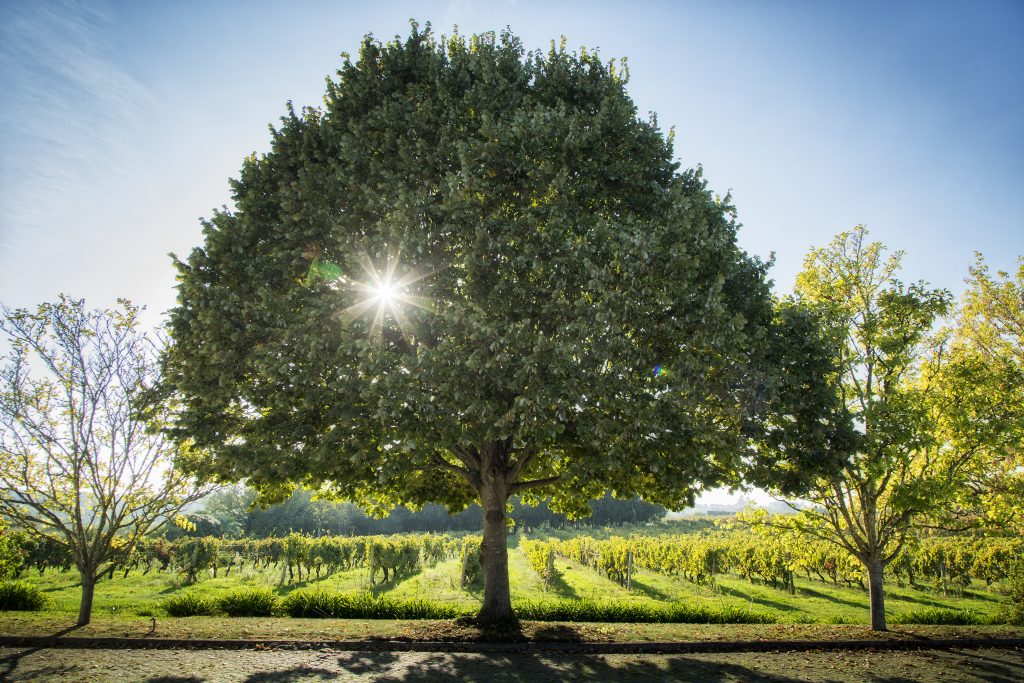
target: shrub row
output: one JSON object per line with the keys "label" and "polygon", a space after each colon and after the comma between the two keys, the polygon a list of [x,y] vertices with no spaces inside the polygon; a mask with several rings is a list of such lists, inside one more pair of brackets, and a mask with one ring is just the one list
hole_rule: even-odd
{"label": "shrub row", "polygon": [[[191,590],[164,601],[161,606],[171,617],[206,616],[222,613],[231,616],[260,616],[283,615],[299,618],[420,619],[451,619],[472,614],[476,610],[422,599],[396,599],[383,595],[338,593],[317,589],[303,589],[295,591],[280,599],[267,589],[242,589],[213,600]],[[731,623],[773,623],[776,619],[772,615],[743,608],[725,608],[685,605],[662,606],[639,603],[598,602],[585,600],[559,600],[539,602],[522,602],[515,605],[516,614],[523,619],[541,621],[726,624]]]}
{"label": "shrub row", "polygon": [[[187,591],[163,601],[160,607],[171,617],[208,616],[223,614],[232,617],[264,617],[280,615],[302,618],[421,619],[450,619],[469,615],[475,610],[421,599],[400,600],[383,595],[337,593],[316,589],[297,590],[281,599],[267,588],[245,588],[232,591],[218,598],[211,598],[194,591]],[[677,604],[664,606],[632,602],[600,602],[585,600],[557,600],[538,602],[520,602],[515,605],[516,616],[524,620],[584,622],[725,624],[767,624],[777,622],[775,615],[743,608]],[[991,620],[970,610],[935,608],[899,613],[890,618],[894,625],[983,625],[993,623],[1019,623],[1011,613]],[[0,611],[37,611],[46,607],[48,600],[38,587],[22,582],[0,583]]]}
{"label": "shrub row", "polygon": [[239,588],[217,598],[212,598],[190,590],[171,597],[161,602],[160,607],[172,617],[209,616],[222,613],[232,617],[268,617],[280,613],[280,601],[273,591],[267,588]]}
{"label": "shrub row", "polygon": [[523,619],[538,621],[647,623],[742,624],[762,624],[775,623],[777,619],[773,615],[744,608],[675,604],[664,606],[633,602],[602,602],[569,599],[553,601],[519,603],[515,605],[516,614]]}
{"label": "shrub row", "polygon": [[286,596],[282,602],[282,612],[293,617],[318,618],[404,619],[451,619],[466,615],[468,611],[448,604],[419,599],[400,600],[383,595],[375,596],[366,593],[358,594],[344,594],[315,590],[298,590]]}
{"label": "shrub row", "polygon": [[416,599],[405,600],[365,593],[357,594],[345,594],[316,589],[300,589],[280,599],[268,588],[248,588],[232,591],[218,598],[211,598],[194,591],[187,591],[163,601],[160,606],[168,615],[175,617],[225,615],[232,617],[251,617],[285,615],[293,617],[314,618],[409,619],[450,619],[465,615],[467,611],[448,604]]}
{"label": "shrub row", "polygon": [[960,625],[964,626],[983,625],[994,623],[993,619],[988,618],[970,610],[964,610],[944,608],[927,608],[894,614],[890,619],[890,623],[897,625],[906,625],[910,624],[923,625]]}

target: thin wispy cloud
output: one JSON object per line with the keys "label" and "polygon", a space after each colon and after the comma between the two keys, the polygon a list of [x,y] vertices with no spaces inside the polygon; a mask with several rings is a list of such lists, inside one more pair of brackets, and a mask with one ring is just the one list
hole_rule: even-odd
{"label": "thin wispy cloud", "polygon": [[141,114],[154,102],[150,91],[118,65],[110,43],[112,11],[108,5],[63,0],[43,3],[5,3],[0,11],[0,63],[5,64],[0,76],[0,114],[4,123],[0,138],[0,252],[2,261],[40,246],[40,236],[44,229],[53,242],[52,229],[73,230],[75,226],[67,224],[73,216],[54,214],[54,206],[75,206],[80,213],[102,199],[98,188],[132,172],[131,168],[116,162],[128,156]]}

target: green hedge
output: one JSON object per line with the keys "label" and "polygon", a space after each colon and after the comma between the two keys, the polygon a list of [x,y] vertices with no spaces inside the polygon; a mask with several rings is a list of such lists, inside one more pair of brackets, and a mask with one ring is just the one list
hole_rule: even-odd
{"label": "green hedge", "polygon": [[631,623],[761,624],[776,623],[774,615],[735,607],[708,607],[677,604],[664,607],[640,603],[597,602],[586,600],[561,600],[555,601],[517,603],[513,608],[520,619],[540,621],[608,622]]}
{"label": "green hedge", "polygon": [[292,617],[386,619],[450,619],[465,615],[466,611],[451,605],[418,599],[402,600],[365,593],[357,594],[335,593],[317,589],[300,589],[286,596],[282,602],[282,611]]}
{"label": "green hedge", "polygon": [[993,621],[970,610],[964,610],[944,608],[927,608],[894,614],[889,621],[896,625],[908,625],[912,624],[921,625],[987,625]]}

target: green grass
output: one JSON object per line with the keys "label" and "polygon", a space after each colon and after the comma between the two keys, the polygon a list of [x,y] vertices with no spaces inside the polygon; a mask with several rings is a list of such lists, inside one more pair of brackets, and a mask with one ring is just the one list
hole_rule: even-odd
{"label": "green grass", "polygon": [[[476,640],[489,638],[491,634],[472,622],[447,620],[407,620],[294,618],[282,617],[240,619],[224,616],[173,618],[157,615],[155,630],[152,620],[147,617],[96,615],[86,627],[75,627],[76,614],[49,612],[1,612],[0,617],[0,635],[47,636],[63,632],[70,636],[99,637],[220,638],[233,639],[359,640],[363,639]],[[975,626],[894,625],[889,633],[872,632],[866,625],[789,624],[732,624],[720,625],[673,623],[563,623],[558,627],[552,622],[523,620],[520,624],[524,639],[608,642],[641,642],[739,640],[815,640],[937,638],[983,638],[1024,637],[1024,628],[1003,625]]]}
{"label": "green grass", "polygon": [[412,574],[373,591],[377,595],[382,595],[401,600],[428,600],[453,606],[465,611],[480,607],[480,595],[465,591],[461,587],[460,563],[458,559],[452,559],[430,567],[424,568]]}
{"label": "green grass", "polygon": [[[777,621],[784,623],[817,623],[864,624],[868,622],[868,597],[866,591],[800,577],[796,579],[796,594],[729,575],[717,576],[715,586],[698,586],[680,577],[670,577],[639,569],[634,575],[633,590],[628,592],[617,584],[575,563],[559,558],[556,562],[567,586],[560,597],[605,600],[703,605],[723,609],[744,609],[772,614]],[[970,611],[982,622],[989,622],[998,617],[1003,601],[1001,596],[981,588],[965,591],[963,597],[944,597],[939,593],[924,589],[901,588],[892,581],[886,584],[886,610],[891,615],[903,613],[915,614],[925,610],[946,609],[961,612]]]}
{"label": "green grass", "polygon": [[515,604],[516,614],[523,619],[538,621],[640,623],[738,624],[768,624],[777,621],[775,616],[763,611],[755,611],[737,607],[723,608],[701,605],[643,603],[632,601],[559,600],[539,603],[519,602]]}
{"label": "green grass", "polygon": [[[866,624],[868,620],[867,591],[797,577],[795,594],[732,576],[718,576],[716,586],[697,586],[683,579],[637,570],[631,591],[585,567],[559,557],[555,564],[562,577],[551,587],[546,587],[513,541],[509,550],[509,569],[513,602],[524,605],[562,605],[548,608],[551,615],[585,612],[581,605],[589,602],[594,621],[605,621],[616,614],[625,619],[630,614],[675,614],[677,620],[715,620],[719,614],[763,614],[780,623]],[[365,568],[283,584],[281,568],[233,570],[229,576],[204,576],[192,587],[184,584],[179,574],[152,571],[146,577],[134,571],[128,578],[103,579],[96,585],[94,616],[163,615],[161,604],[190,590],[216,604],[242,589],[260,589],[282,600],[299,589],[319,589],[333,594],[385,596],[404,604],[425,601],[470,614],[480,605],[481,589],[461,589],[458,560],[449,560],[372,587]],[[992,623],[1005,608],[1005,597],[979,586],[970,587],[961,597],[943,597],[941,593],[925,588],[900,587],[892,580],[886,584],[886,607],[891,619],[939,623],[943,620],[969,619],[957,623]],[[49,600],[48,611],[60,613],[77,613],[80,592],[77,574],[48,571],[41,577],[33,571],[22,578],[39,588]],[[566,612],[565,604],[576,605]]]}
{"label": "green grass", "polygon": [[466,615],[467,611],[456,606],[431,600],[394,598],[389,595],[373,595],[369,593],[353,594],[336,593],[317,588],[294,591],[281,602],[281,609],[287,615],[298,618],[388,619],[451,619]]}
{"label": "green grass", "polygon": [[932,625],[958,625],[967,626],[991,623],[990,619],[985,618],[970,610],[935,608],[928,608],[898,613],[889,618],[889,622],[896,625],[909,624]]}

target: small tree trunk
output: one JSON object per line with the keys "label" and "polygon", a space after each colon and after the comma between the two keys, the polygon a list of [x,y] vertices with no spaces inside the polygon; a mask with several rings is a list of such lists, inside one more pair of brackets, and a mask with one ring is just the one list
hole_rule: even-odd
{"label": "small tree trunk", "polygon": [[627,590],[631,590],[631,583],[633,568],[633,555],[632,550],[627,550],[627,565],[626,582],[626,586]]}
{"label": "small tree trunk", "polygon": [[478,617],[479,621],[490,623],[512,621],[514,617],[511,604],[508,567],[506,514],[507,484],[496,477],[492,481],[486,482],[481,492],[481,500],[484,510],[484,520],[483,540],[481,546],[481,560],[484,576],[484,598]]}
{"label": "small tree trunk", "polygon": [[82,593],[78,618],[77,622],[77,626],[84,626],[90,623],[96,580],[94,572],[80,569],[80,576],[82,589]]}
{"label": "small tree trunk", "polygon": [[887,631],[887,626],[885,613],[883,579],[883,566],[880,558],[870,558],[865,562],[868,572],[869,594],[871,625],[872,630],[879,631]]}

